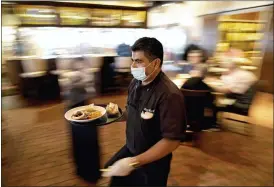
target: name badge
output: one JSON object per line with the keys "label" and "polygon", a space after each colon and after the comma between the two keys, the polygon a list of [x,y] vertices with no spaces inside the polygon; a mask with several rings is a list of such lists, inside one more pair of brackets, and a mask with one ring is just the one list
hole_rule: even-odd
{"label": "name badge", "polygon": [[154,111],[156,110],[152,110],[150,109],[144,108],[144,109],[141,114],[141,118],[143,119],[147,119],[145,120],[153,118],[154,114]]}

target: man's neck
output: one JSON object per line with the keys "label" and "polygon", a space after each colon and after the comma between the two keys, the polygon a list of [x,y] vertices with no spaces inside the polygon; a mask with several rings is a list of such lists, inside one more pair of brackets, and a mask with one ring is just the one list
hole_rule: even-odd
{"label": "man's neck", "polygon": [[142,85],[147,85],[151,83],[157,76],[161,71],[161,68],[160,67],[156,69],[143,81],[142,80]]}

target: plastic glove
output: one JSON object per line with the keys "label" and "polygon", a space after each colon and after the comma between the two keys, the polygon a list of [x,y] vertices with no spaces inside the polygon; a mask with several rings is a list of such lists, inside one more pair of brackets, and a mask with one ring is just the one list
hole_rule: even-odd
{"label": "plastic glove", "polygon": [[128,175],[135,169],[131,164],[135,163],[137,161],[133,158],[131,157],[127,157],[129,158],[126,158],[119,160],[113,164],[113,165],[108,168],[110,170],[108,171],[103,172],[102,176],[104,177],[121,176],[126,176]]}

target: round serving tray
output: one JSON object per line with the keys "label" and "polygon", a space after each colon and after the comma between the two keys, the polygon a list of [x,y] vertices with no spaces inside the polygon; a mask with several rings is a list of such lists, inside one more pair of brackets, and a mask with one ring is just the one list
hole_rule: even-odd
{"label": "round serving tray", "polygon": [[[74,122],[70,121],[71,124],[76,125],[84,126],[88,125],[92,125],[101,126],[110,124],[117,121],[122,118],[124,113],[123,112],[121,108],[119,106],[119,114],[115,116],[108,116],[107,113],[100,118],[93,121],[88,122],[84,123],[82,123]],[[95,104],[96,106],[100,106],[106,108],[107,105],[105,104]]]}

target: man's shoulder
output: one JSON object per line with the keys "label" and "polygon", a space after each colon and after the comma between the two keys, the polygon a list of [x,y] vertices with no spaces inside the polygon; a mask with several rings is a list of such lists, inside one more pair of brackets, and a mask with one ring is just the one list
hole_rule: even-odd
{"label": "man's shoulder", "polygon": [[182,96],[182,93],[180,89],[163,73],[161,77],[160,76],[160,80],[156,91],[161,93],[166,96],[177,95]]}

